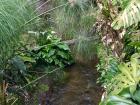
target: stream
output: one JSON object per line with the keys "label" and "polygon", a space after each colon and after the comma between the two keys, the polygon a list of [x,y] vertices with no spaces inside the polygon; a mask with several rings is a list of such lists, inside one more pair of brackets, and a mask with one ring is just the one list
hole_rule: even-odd
{"label": "stream", "polygon": [[[66,69],[68,76],[68,80],[64,83],[60,85],[53,84],[53,85],[49,91],[37,94],[35,96],[39,98],[32,100],[30,104],[28,104],[26,105],[99,105],[100,99],[101,101],[101,96],[103,92],[102,87],[101,89],[100,85],[96,84],[97,79],[99,76],[98,72],[96,70],[95,63],[93,63],[97,61],[90,62],[92,63],[90,64],[84,64],[78,63],[71,66],[67,68]],[[46,77],[41,80],[40,79],[40,84],[45,84],[48,82],[46,78]],[[34,103],[36,101],[38,102],[35,104]]]}
{"label": "stream", "polygon": [[98,105],[100,101],[102,93],[102,88],[98,85],[96,83],[97,77],[98,79],[98,74],[95,68],[87,65],[76,64],[71,67],[68,68],[69,78],[68,82],[63,86],[54,88],[53,92],[51,96],[50,105]]}

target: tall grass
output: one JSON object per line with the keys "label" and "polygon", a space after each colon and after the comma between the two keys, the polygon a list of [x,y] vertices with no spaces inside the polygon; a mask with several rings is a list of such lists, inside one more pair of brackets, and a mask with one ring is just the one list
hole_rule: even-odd
{"label": "tall grass", "polygon": [[[6,69],[8,60],[14,53],[16,47],[17,47],[19,39],[19,36],[25,32],[32,25],[26,24],[26,23],[31,20],[32,20],[32,18],[36,17],[36,13],[33,11],[35,10],[33,6],[30,1],[32,0],[0,0],[0,104],[3,105],[7,105],[7,100],[8,96],[5,95],[6,89],[7,89],[5,84],[7,84],[3,79],[3,71]],[[18,100],[16,98],[16,100],[14,102]]]}
{"label": "tall grass", "polygon": [[[33,6],[29,1],[27,3],[27,0],[0,0],[0,69],[1,69],[5,68],[5,64],[10,56],[11,57],[12,53],[13,55],[14,49],[18,43],[20,33],[21,34],[26,30],[24,29],[28,29],[27,25],[25,25],[25,23],[33,18],[36,14],[32,12],[34,11]],[[30,26],[29,24],[28,26]]]}
{"label": "tall grass", "polygon": [[55,23],[53,27],[55,31],[59,33],[63,39],[71,39],[75,38],[80,40],[75,44],[75,46],[74,47],[77,54],[76,55],[80,54],[81,55],[85,56],[87,59],[92,57],[93,56],[93,52],[97,52],[95,50],[95,43],[92,41],[90,41],[84,40],[88,37],[95,36],[96,39],[97,35],[89,32],[92,30],[93,24],[95,24],[96,18],[96,7],[93,3],[92,0],[60,0],[56,0],[55,5],[55,6],[58,5],[63,4],[68,2],[70,3],[66,5],[61,8],[54,11],[52,15],[52,19],[53,18]]}

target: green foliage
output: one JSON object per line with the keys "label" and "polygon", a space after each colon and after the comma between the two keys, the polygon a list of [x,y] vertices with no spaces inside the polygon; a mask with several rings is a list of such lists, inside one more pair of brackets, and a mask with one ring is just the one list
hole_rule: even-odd
{"label": "green foliage", "polygon": [[[137,25],[140,20],[139,16],[140,18],[140,1],[138,0],[120,0],[121,4],[121,6],[125,5],[127,2],[127,6],[123,9],[125,10],[121,10],[123,11],[118,15],[120,16],[116,16],[118,17],[113,21],[112,26],[114,29],[119,29],[123,27],[124,28],[126,28],[134,24],[136,24]],[[116,1],[118,0],[113,0]]]}
{"label": "green foliage", "polygon": [[[3,74],[3,81],[6,81],[7,84],[3,91],[5,92],[3,93],[5,97],[5,99],[4,99],[6,102],[6,104],[1,103],[3,104],[1,105],[8,105],[15,104],[22,96],[23,98],[25,94],[26,95],[27,92],[25,91],[27,90],[19,89],[26,84],[27,84],[34,78],[32,73],[32,78],[31,76],[30,78],[31,74],[30,76],[28,69],[29,70],[26,66],[25,62],[18,56],[16,56],[10,59],[9,60],[8,65],[7,63],[7,68],[3,71],[2,76]],[[9,94],[7,95],[5,96],[5,94]],[[34,86],[29,86],[32,87]],[[29,88],[28,89],[29,91]]]}
{"label": "green foliage", "polygon": [[102,105],[121,105],[119,104],[124,105],[139,105],[140,103],[140,97],[139,99],[140,95],[140,87],[136,87],[138,88],[134,91],[133,95],[129,90],[129,88],[124,89],[122,92],[117,95],[113,95],[108,97],[103,101],[99,104]]}
{"label": "green foliage", "polygon": [[[26,66],[25,66],[23,61],[18,57],[13,57],[16,48],[18,44],[20,34],[23,34],[25,30],[28,30],[30,25],[28,24],[27,26],[26,22],[30,20],[37,15],[36,14],[34,11],[34,5],[29,2],[29,0],[1,0],[0,3],[0,49],[1,47],[0,54],[0,80],[1,86],[3,89],[4,90],[0,89],[0,95],[2,92],[4,99],[5,103],[2,103],[0,102],[1,105],[7,105],[10,101],[10,105],[14,104],[17,100],[14,96],[13,98],[14,95],[8,94],[8,96],[6,95],[7,89],[8,88],[10,87],[7,82],[9,82],[9,84],[15,84],[19,83],[20,85],[25,83],[26,81],[27,83],[26,76],[26,70],[27,72]],[[6,86],[2,86],[4,80],[6,80]],[[33,22],[35,22],[34,20]],[[31,26],[30,28],[32,28]]]}
{"label": "green foliage", "polygon": [[[93,31],[93,24],[95,23],[96,19],[96,13],[97,9],[92,1],[93,0],[57,0],[54,4],[53,6],[55,7],[59,5],[66,4],[67,2],[67,5],[53,11],[51,15],[52,19],[54,19],[54,24],[52,24],[52,28],[58,33],[59,33],[62,38],[67,40],[72,39],[78,39],[78,40],[74,45],[74,51],[77,58],[80,56],[85,57],[85,59],[89,59],[93,57],[96,51],[95,48],[96,45],[94,44],[97,43],[90,38],[88,37],[96,36]],[[92,40],[90,41],[84,39],[89,39],[88,38]]]}
{"label": "green foliage", "polygon": [[134,102],[131,101],[133,100],[125,99],[124,97],[116,96],[111,96],[108,98],[109,99],[104,102],[101,102],[100,105],[137,105],[139,104],[135,104]]}
{"label": "green foliage", "polygon": [[41,40],[39,39],[41,38],[37,39],[41,41],[41,44],[39,44],[43,46],[38,46],[37,48],[33,50],[34,55],[33,55],[38,63],[40,62],[44,63],[43,62],[47,64],[48,65],[52,65],[56,66],[63,67],[67,65],[69,65],[73,62],[72,57],[70,53],[70,51],[69,47],[58,38],[51,33],[47,32],[48,33],[45,33],[43,38],[45,39]]}
{"label": "green foliage", "polygon": [[90,38],[84,35],[83,36],[81,32],[81,36],[80,34],[76,39],[78,39],[78,40],[75,44],[73,48],[75,57],[78,59],[79,59],[79,55],[80,56],[86,60],[90,60],[90,59],[94,58],[94,57],[97,52],[97,47],[96,49],[97,45],[98,42],[94,42],[93,39],[94,41],[94,37],[92,37]]}
{"label": "green foliage", "polygon": [[20,57],[24,62],[25,63],[32,63],[32,64],[36,63],[36,60],[32,57],[33,53],[31,48],[25,45],[24,47],[20,42],[20,47],[16,50],[15,55]]}
{"label": "green foliage", "polygon": [[108,61],[106,61],[102,59],[102,61],[100,58],[100,62],[97,66],[97,69],[101,74],[99,78],[98,77],[98,82],[102,83],[102,86],[107,87],[108,87],[108,84],[110,84],[112,78],[115,78],[113,77],[119,73],[118,66],[118,60],[114,58],[111,56],[109,58],[108,56]]}
{"label": "green foliage", "polygon": [[23,84],[28,83],[27,75],[28,71],[28,70],[24,62],[19,56],[16,56],[14,57],[10,60],[8,61],[10,61],[8,66],[7,70],[4,71],[4,76],[5,80],[6,80],[10,83],[12,84],[25,85]]}
{"label": "green foliage", "polygon": [[133,34],[129,37],[131,41],[128,45],[129,45],[135,48],[135,53],[139,53],[140,51],[140,36],[138,32]]}
{"label": "green foliage", "polygon": [[[93,13],[95,13],[96,9],[95,9],[93,4],[89,2],[91,1],[89,0],[73,0],[76,2],[72,3],[74,4],[70,3],[64,7],[56,10],[52,16],[55,19],[54,30],[64,36],[62,37],[68,39],[69,39],[81,34],[81,30],[82,31],[86,32],[86,35],[88,35],[88,33],[92,27],[92,26],[95,22],[95,18]],[[61,0],[61,3],[59,0],[59,3],[57,5],[63,4],[69,1],[70,0]]]}
{"label": "green foliage", "polygon": [[121,7],[123,11],[126,7],[131,1],[132,0],[112,0],[112,4],[116,6],[120,6],[120,9]]}
{"label": "green foliage", "polygon": [[135,54],[131,57],[131,61],[127,63],[121,63],[119,66],[120,73],[119,74],[114,76],[114,78],[112,78],[111,82],[108,87],[108,89],[110,92],[110,94],[114,94],[115,95],[119,94],[122,90],[129,87],[130,88],[130,92],[134,92],[135,91],[140,80],[140,70],[139,72],[140,64],[139,66],[140,62],[139,59],[140,55],[139,54]]}
{"label": "green foliage", "polygon": [[[10,69],[8,69],[6,74],[9,74],[10,72],[12,80],[18,82],[18,85],[24,83],[22,84],[27,83],[31,80],[32,80],[32,77],[34,77],[34,73],[38,71],[34,71],[35,67],[38,67],[39,64],[40,70],[39,72],[43,72],[42,73],[53,71],[51,70],[54,69],[57,67],[64,67],[72,64],[73,62],[73,61],[69,47],[64,43],[62,42],[60,38],[56,37],[52,31],[47,31],[49,32],[40,33],[42,34],[37,33],[36,41],[36,45],[40,44],[38,45],[40,46],[35,46],[34,48],[28,47],[30,46],[23,45],[17,49],[16,56],[19,56],[12,59],[11,62],[15,62],[11,64],[13,65],[8,67],[10,67]],[[57,74],[63,74],[62,72],[58,71],[60,73],[55,73],[54,71],[54,75],[57,76]],[[21,74],[22,71],[23,75],[18,75]],[[44,67],[45,65],[45,69]],[[24,66],[24,70],[23,68]],[[23,83],[22,81],[23,79]],[[21,64],[18,64],[19,63]],[[25,80],[27,81],[24,81]]]}
{"label": "green foliage", "polygon": [[97,82],[102,83],[103,88],[104,87],[107,87],[109,83],[110,83],[112,78],[117,74],[119,73],[118,67],[119,61],[119,60],[112,55],[109,55],[105,52],[107,52],[105,48],[102,44],[99,44],[97,54],[98,52],[98,56],[100,59],[98,65],[96,66],[99,73],[100,73],[100,77],[99,77]]}
{"label": "green foliage", "polygon": [[137,33],[125,34],[124,41],[124,49],[123,54],[124,52],[124,56],[123,60],[126,61],[130,61],[131,55],[133,55],[135,53],[140,53],[140,45],[139,47],[140,43],[140,39],[138,31]]}
{"label": "green foliage", "polygon": [[32,4],[26,1],[28,0],[1,0],[0,3],[0,20],[0,49],[1,47],[0,55],[0,69],[5,68],[6,63],[9,58],[10,58],[14,51],[15,46],[16,48],[17,42],[19,40],[19,36],[24,30],[28,28],[26,24],[25,26],[25,23],[36,15],[37,14],[33,13],[33,5],[30,5]]}
{"label": "green foliage", "polygon": [[[102,15],[104,15],[105,19],[101,22],[112,23],[111,26],[116,30],[111,30],[111,35],[108,31],[107,36],[111,37],[112,42],[117,40],[120,44],[122,39],[123,40],[122,44],[123,48],[123,52],[119,58],[114,59],[118,59],[122,62],[117,62],[114,67],[112,64],[116,61],[110,62],[110,51],[109,47],[115,47],[113,46],[108,44],[102,49],[106,49],[106,53],[100,61],[100,65],[98,65],[99,72],[101,69],[101,74],[105,74],[106,75],[102,76],[106,78],[99,77],[102,79],[99,81],[103,80],[103,84],[105,87],[107,94],[107,96],[105,96],[105,100],[99,105],[139,105],[139,99],[140,95],[139,91],[140,73],[140,59],[139,61],[140,56],[139,51],[140,51],[139,42],[139,32],[133,33],[136,31],[135,30],[139,29],[139,25],[138,25],[140,20],[139,15],[140,17],[140,1],[138,0],[112,0],[110,1],[104,0],[100,2],[103,3]],[[113,68],[112,70],[116,72],[111,72],[109,68],[105,68],[109,66]],[[106,25],[102,27],[108,30]],[[113,31],[117,33],[113,37]],[[103,73],[107,71],[109,71],[109,73]],[[104,54],[103,50],[101,54]],[[104,81],[108,79],[108,82]],[[101,31],[105,31],[107,30],[102,30]],[[121,30],[124,29],[123,31]],[[104,36],[104,32],[103,33]]]}
{"label": "green foliage", "polygon": [[28,65],[32,64],[30,65],[37,64],[35,65],[44,64],[47,66],[55,66],[62,67],[72,64],[73,62],[71,54],[69,47],[65,43],[61,41],[61,39],[57,37],[53,31],[48,31],[44,32],[32,32],[35,33],[35,37],[34,37],[36,41],[35,43],[36,43],[34,47],[32,48],[28,46],[22,46],[25,48],[19,48],[17,52],[17,56],[18,54],[22,60],[23,58],[23,60],[27,65],[30,64]]}
{"label": "green foliage", "polygon": [[[17,44],[20,39],[19,40],[19,35],[24,33],[28,27],[27,23],[29,23],[36,18],[34,10],[32,7],[33,6],[29,1],[31,0],[1,0],[0,3],[0,38],[1,42],[0,47],[1,48],[0,55],[0,69],[4,69],[6,70],[2,73],[4,74],[4,79],[11,85],[15,85],[9,88],[14,88],[15,93],[29,85],[35,81],[30,82],[30,78],[33,78],[33,72],[31,76],[29,72],[32,69],[28,69],[31,67],[27,67],[26,63],[32,63],[30,64],[37,63],[45,63],[45,65],[50,66],[63,67],[67,65],[69,65],[74,62],[73,61],[71,56],[69,47],[61,41],[62,40],[58,38],[54,36],[53,36],[51,32],[39,33],[39,35],[37,39],[37,44],[40,44],[36,48],[32,50],[30,49],[25,49],[21,51],[19,51],[15,54],[15,49],[17,48]],[[85,29],[86,34],[88,37],[90,29],[92,25],[91,21],[95,19],[92,13],[93,8],[91,8],[92,6],[90,5],[90,10],[89,7],[88,7],[90,3],[88,0],[75,0],[77,1],[73,4],[71,3],[67,3],[70,1],[66,1],[66,4],[67,4],[63,11],[67,14],[63,16],[64,20],[66,15],[70,17],[66,19],[71,28],[67,27],[68,32],[70,30],[73,34],[77,34],[76,29],[78,29],[78,33],[82,32],[84,31],[80,31]],[[19,56],[12,57],[12,55],[16,55],[18,55]],[[47,87],[43,87],[47,92]],[[84,11],[87,10],[88,14]],[[72,21],[73,23],[74,24],[70,25]],[[10,61],[8,65],[7,61]],[[64,29],[66,25],[67,26],[67,24],[65,24]],[[28,84],[26,85],[24,87],[24,84]],[[14,98],[13,100],[18,100]],[[82,13],[82,16],[79,14]],[[69,22],[69,20],[73,20],[71,21]],[[94,20],[93,23],[95,22]],[[79,23],[81,24],[76,24]]]}
{"label": "green foliage", "polygon": [[139,85],[140,79],[140,56],[138,53],[133,55],[132,54],[131,61],[127,63],[121,63],[119,66],[120,73],[116,75],[111,79],[111,83],[109,84],[108,85],[107,89],[108,91],[107,90],[108,96],[104,101],[102,101],[100,105],[121,105],[119,104],[126,105],[139,105],[140,103],[140,98],[139,100],[140,94],[140,89]]}

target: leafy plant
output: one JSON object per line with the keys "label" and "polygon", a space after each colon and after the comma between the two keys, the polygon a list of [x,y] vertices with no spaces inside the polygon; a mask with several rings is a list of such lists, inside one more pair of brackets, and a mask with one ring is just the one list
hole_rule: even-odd
{"label": "leafy plant", "polygon": [[140,97],[139,99],[140,95],[140,88],[138,85],[137,90],[134,90],[136,91],[132,94],[129,90],[129,88],[127,88],[122,91],[117,95],[113,95],[108,97],[103,101],[99,104],[102,105],[121,105],[119,104],[124,105],[139,105],[140,103]]}
{"label": "leafy plant", "polygon": [[70,53],[70,49],[69,48],[65,43],[61,42],[61,39],[58,38],[51,33],[51,35],[49,32],[45,32],[47,33],[44,33],[44,37],[45,37],[47,38],[43,39],[44,41],[41,45],[43,46],[38,46],[37,48],[33,50],[34,55],[33,55],[35,58],[37,62],[38,63],[42,62],[43,64],[43,62],[47,64],[48,65],[52,65],[62,67],[68,65],[69,65],[73,62],[72,57]]}
{"label": "leafy plant", "polygon": [[0,56],[0,69],[4,69],[6,65],[7,61],[12,55],[14,52],[15,48],[17,45],[17,41],[19,41],[19,35],[25,31],[25,29],[28,29],[29,23],[27,27],[27,25],[26,22],[33,18],[35,15],[36,17],[36,13],[33,13],[34,10],[32,9],[34,8],[32,4],[26,0],[1,0],[0,3],[0,20],[0,49],[1,47]]}
{"label": "leafy plant", "polygon": [[140,79],[140,55],[137,53],[133,55],[132,54],[131,61],[127,63],[121,63],[119,66],[119,70],[120,70],[119,74],[115,75],[114,76],[111,80],[111,82],[112,83],[108,84],[107,89],[107,94],[108,94],[104,101],[102,101],[100,105],[120,105],[118,104],[127,105],[139,105],[140,103],[140,98],[139,100],[140,94],[140,89],[139,85]]}
{"label": "leafy plant", "polygon": [[26,66],[27,69],[31,69],[34,68],[35,64],[36,64],[36,60],[35,59],[32,55],[33,55],[33,53],[31,49],[31,47],[29,47],[20,43],[20,47],[16,50],[15,56],[17,56],[23,61]]}
{"label": "leafy plant", "polygon": [[[25,71],[26,71],[22,61],[17,57],[13,58],[13,56],[17,47],[19,39],[19,36],[24,33],[24,31],[29,29],[29,25],[31,29],[32,27],[32,25],[27,22],[36,16],[36,12],[34,12],[34,5],[30,2],[27,0],[1,0],[0,3],[1,7],[0,5],[0,49],[1,47],[0,55],[0,81],[1,85],[3,85],[3,81],[7,82],[4,84],[9,84],[7,80],[10,80],[10,84],[11,82],[15,83],[20,81],[16,78],[17,75],[19,75],[23,78],[22,79],[20,78],[21,81],[24,81],[24,72],[26,75]],[[10,95],[6,96],[7,88],[4,90],[0,90],[1,91],[4,93],[4,101],[1,102],[1,105],[7,105],[9,100],[12,98],[13,98],[13,103],[16,99],[14,97],[10,97],[14,95]],[[11,61],[11,65],[12,64],[16,65],[14,67],[9,69],[9,61]],[[32,21],[33,23],[36,21]],[[14,75],[15,77],[13,77]],[[14,69],[16,70],[13,70]],[[16,80],[18,81],[15,81]],[[6,103],[3,103],[4,102]]]}
{"label": "leafy plant", "polygon": [[140,7],[140,1],[138,0],[115,0],[113,1],[117,1],[121,3],[121,6],[126,5],[127,3],[127,5],[124,9],[123,11],[122,9],[122,11],[113,22],[112,25],[113,28],[114,26],[114,29],[120,29],[121,27],[126,28],[134,24],[138,24],[138,23],[140,20],[139,15],[140,17],[140,9],[139,11]]}
{"label": "leafy plant", "polygon": [[[112,78],[115,78],[113,77],[119,73],[118,67],[118,63],[117,59],[116,59],[111,56],[108,58],[108,61],[102,61],[100,59],[100,63],[97,65],[97,69],[101,74],[99,78],[98,77],[98,82],[103,84],[101,85],[104,87],[108,87],[108,85],[111,81]],[[104,64],[102,63],[104,62]]]}
{"label": "leafy plant", "polygon": [[134,33],[135,32],[130,32],[130,34],[125,34],[124,39],[124,47],[123,51],[124,55],[123,60],[126,61],[130,61],[131,55],[133,55],[135,53],[139,53],[140,52],[140,48],[139,44],[140,42],[139,33],[138,32]]}
{"label": "leafy plant", "polygon": [[139,75],[140,75],[139,71],[140,73],[139,69],[140,67],[139,62],[140,64],[139,60],[139,56],[140,58],[139,54],[135,54],[131,57],[131,61],[127,63],[123,63],[119,65],[119,67],[120,73],[113,78],[112,77],[111,83],[108,85],[107,90],[108,88],[108,93],[111,94],[115,95],[119,94],[122,90],[128,87],[130,87],[130,92],[134,93],[133,92],[135,91],[140,80]]}
{"label": "leafy plant", "polygon": [[20,57],[16,56],[14,57],[10,60],[9,67],[7,69],[9,70],[5,70],[5,72],[4,73],[9,77],[11,78],[4,78],[9,80],[6,80],[10,83],[14,84],[23,85],[26,83],[28,83],[27,76],[27,68],[24,62]]}
{"label": "leafy plant", "polygon": [[[119,61],[119,60],[112,55],[110,55],[112,54],[108,55],[106,50],[104,46],[101,44],[100,43],[97,49],[99,50],[97,51],[98,55],[99,59],[100,57],[98,65],[96,66],[99,73],[100,73],[100,77],[99,77],[97,82],[102,84],[102,86],[106,88],[109,83],[110,83],[112,78],[119,73],[118,67]],[[109,50],[108,48],[108,52],[110,52]]]}
{"label": "leafy plant", "polygon": [[[117,65],[112,68],[117,70],[116,71],[114,75],[111,71],[108,73],[112,76],[109,80],[108,77],[107,73],[103,79],[108,79],[108,82],[103,81],[103,83],[107,83],[105,85],[106,92],[107,90],[107,95],[106,99],[102,102],[101,101],[101,105],[139,105],[139,80],[140,82],[139,75],[140,70],[139,59],[139,39],[137,36],[139,36],[139,32],[137,31],[136,35],[133,32],[138,29],[139,29],[139,15],[140,11],[139,10],[140,4],[139,0],[109,0],[111,1],[103,0],[97,0],[97,3],[100,8],[102,13],[102,17],[101,22],[100,26],[101,28],[101,37],[106,49],[107,49],[106,52],[108,56],[106,56],[100,59],[103,61],[99,66],[99,71],[101,67],[102,69],[101,73],[104,74],[105,70],[104,68],[110,66],[109,60],[105,60],[110,58],[110,49],[116,52],[118,56],[117,56],[120,61],[125,61],[118,66]],[[122,95],[122,91],[123,92],[125,91],[125,94]],[[121,54],[118,54],[117,51],[121,52]],[[107,68],[108,72],[111,69]],[[118,49],[121,48],[120,50]]]}

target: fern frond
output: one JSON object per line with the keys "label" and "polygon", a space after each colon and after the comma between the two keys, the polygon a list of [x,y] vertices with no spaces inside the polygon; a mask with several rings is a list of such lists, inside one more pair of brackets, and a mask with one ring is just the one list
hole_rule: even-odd
{"label": "fern frond", "polygon": [[120,13],[118,17],[113,21],[112,26],[114,29],[120,29],[122,27],[126,28],[134,24],[138,24],[138,23],[140,20],[140,1],[138,0],[131,0],[131,1],[127,6],[122,12],[123,13]]}

